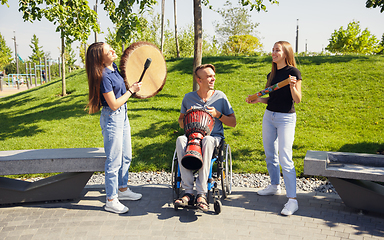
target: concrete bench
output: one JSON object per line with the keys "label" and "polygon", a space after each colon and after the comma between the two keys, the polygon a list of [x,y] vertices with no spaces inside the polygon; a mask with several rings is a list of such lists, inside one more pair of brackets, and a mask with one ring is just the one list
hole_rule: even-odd
{"label": "concrete bench", "polygon": [[384,213],[384,155],[353,153],[337,152],[315,151],[307,151],[304,161],[304,174],[316,176],[326,176],[335,188],[340,197],[347,206],[361,210]]}
{"label": "concrete bench", "polygon": [[42,201],[61,200],[74,199],[79,197],[81,192],[91,176],[97,171],[104,171],[104,166],[106,158],[103,148],[66,148],[62,149],[17,150],[13,151],[0,151],[0,175],[36,174],[37,173],[61,173],[35,182],[30,182],[14,179],[4,177],[0,177],[0,204],[17,203]]}

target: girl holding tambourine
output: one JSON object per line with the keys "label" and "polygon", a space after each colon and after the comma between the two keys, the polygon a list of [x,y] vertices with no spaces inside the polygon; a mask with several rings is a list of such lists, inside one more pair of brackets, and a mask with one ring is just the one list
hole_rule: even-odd
{"label": "girl holding tambourine", "polygon": [[296,120],[295,103],[300,103],[302,97],[301,90],[301,72],[296,68],[296,64],[293,51],[291,44],[285,41],[279,41],[274,44],[272,51],[272,71],[268,74],[266,87],[276,84],[288,78],[290,83],[278,90],[269,93],[269,97],[264,98],[258,97],[252,100],[247,99],[247,103],[263,103],[267,104],[263,119],[262,130],[264,151],[265,151],[267,167],[271,180],[271,184],[264,189],[257,192],[260,195],[274,195],[280,193],[280,164],[282,168],[284,181],[286,188],[286,193],[288,200],[281,212],[282,215],[291,215],[298,210],[298,202],[296,199],[296,173],[292,156],[292,148],[294,139]]}

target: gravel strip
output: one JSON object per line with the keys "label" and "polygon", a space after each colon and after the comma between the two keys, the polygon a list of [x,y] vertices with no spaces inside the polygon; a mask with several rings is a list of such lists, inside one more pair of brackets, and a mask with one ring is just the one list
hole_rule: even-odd
{"label": "gravel strip", "polygon": [[[129,184],[141,185],[144,184],[171,184],[171,173],[163,172],[129,172]],[[269,175],[261,174],[233,174],[233,180],[232,187],[266,188],[270,183]],[[297,178],[297,191],[307,191],[309,192],[314,191],[324,193],[337,194],[337,193],[332,185],[329,181],[320,180],[315,178]],[[100,184],[104,184],[104,173],[95,173],[90,179],[87,184],[89,185]],[[282,189],[285,189],[284,181],[281,176],[281,185]]]}

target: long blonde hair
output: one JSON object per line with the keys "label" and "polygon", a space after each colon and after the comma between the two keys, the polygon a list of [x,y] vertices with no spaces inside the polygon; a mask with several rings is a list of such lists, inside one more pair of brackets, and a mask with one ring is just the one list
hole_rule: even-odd
{"label": "long blonde hair", "polygon": [[[290,43],[286,41],[279,41],[274,44],[280,44],[282,47],[285,57],[285,63],[289,66],[291,66],[296,67],[296,63],[294,55],[293,49]],[[274,77],[276,73],[277,69],[277,64],[273,62],[272,63],[272,67],[271,72],[268,78],[267,82],[266,87],[269,87],[271,84],[272,80]]]}
{"label": "long blonde hair", "polygon": [[104,67],[103,61],[104,53],[104,42],[97,42],[88,47],[86,58],[86,70],[88,79],[89,91],[89,102],[87,106],[90,114],[95,113],[99,111],[101,107],[100,86],[102,78]]}

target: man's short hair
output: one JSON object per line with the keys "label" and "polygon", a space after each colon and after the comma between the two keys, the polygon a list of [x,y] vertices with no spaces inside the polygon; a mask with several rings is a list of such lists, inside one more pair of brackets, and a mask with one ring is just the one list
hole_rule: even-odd
{"label": "man's short hair", "polygon": [[214,65],[210,64],[204,64],[199,66],[197,67],[196,67],[194,72],[197,77],[197,71],[201,69],[210,68],[215,72],[215,68]]}

